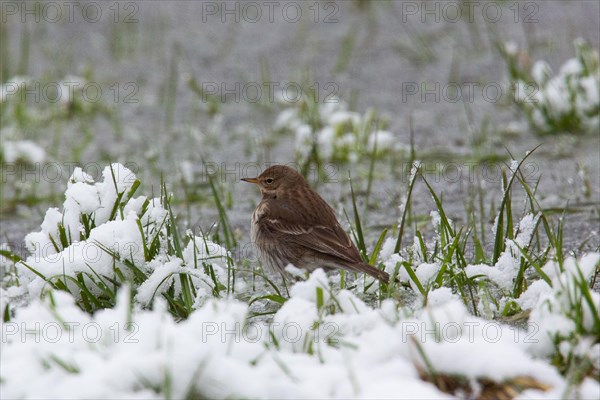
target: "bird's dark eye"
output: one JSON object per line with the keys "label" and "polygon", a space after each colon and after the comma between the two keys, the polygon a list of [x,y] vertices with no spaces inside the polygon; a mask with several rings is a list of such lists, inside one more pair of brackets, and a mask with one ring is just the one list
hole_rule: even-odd
{"label": "bird's dark eye", "polygon": [[267,180],[266,178],[266,182],[267,184],[271,184],[273,183],[273,179],[272,178],[268,178]]}

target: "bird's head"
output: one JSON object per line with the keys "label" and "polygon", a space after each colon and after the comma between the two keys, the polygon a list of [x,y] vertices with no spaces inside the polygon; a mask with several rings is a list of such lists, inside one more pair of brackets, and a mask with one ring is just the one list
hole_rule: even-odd
{"label": "bird's head", "polygon": [[301,175],[292,168],[281,165],[277,165],[269,167],[256,178],[244,178],[240,180],[258,185],[263,195],[272,196],[276,196],[307,184],[302,175]]}

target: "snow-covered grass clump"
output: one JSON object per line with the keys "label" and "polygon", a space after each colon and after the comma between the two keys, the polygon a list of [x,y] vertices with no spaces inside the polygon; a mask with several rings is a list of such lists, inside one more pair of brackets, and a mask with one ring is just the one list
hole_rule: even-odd
{"label": "snow-covered grass clump", "polygon": [[399,141],[396,135],[385,128],[386,123],[379,118],[375,110],[370,109],[363,114],[349,110],[347,104],[336,98],[331,98],[325,102],[319,103],[306,97],[280,112],[273,127],[277,131],[292,132],[295,136],[296,161],[301,165],[320,164],[325,162],[354,163],[365,159],[404,152],[407,147]]}
{"label": "snow-covered grass clump", "polygon": [[[31,205],[46,201],[54,203],[57,199],[54,184],[65,180],[73,172],[72,165],[81,162],[85,153],[98,136],[92,125],[97,117],[111,118],[116,108],[107,103],[106,90],[103,98],[100,83],[94,81],[91,76],[66,75],[60,79],[53,79],[49,77],[13,76],[3,81],[0,88],[0,162],[3,173],[0,185],[0,201],[3,209],[12,211],[25,204]],[[62,135],[72,130],[75,132],[68,141],[68,146],[64,145]],[[30,177],[35,177],[34,185]]]}
{"label": "snow-covered grass clump", "polygon": [[54,289],[68,291],[85,310],[90,312],[115,305],[118,288],[123,284],[132,284],[136,301],[143,306],[150,306],[156,296],[164,296],[168,299],[171,310],[177,316],[184,317],[208,298],[216,295],[226,287],[228,264],[231,258],[225,249],[201,236],[188,235],[189,243],[184,247],[182,238],[178,234],[170,208],[168,195],[164,189],[161,198],[133,197],[141,183],[132,172],[120,164],[113,164],[104,169],[101,182],[94,182],[90,176],[77,167],[69,180],[62,209],[52,208],[47,211],[39,231],[26,235],[25,242],[31,255],[17,264],[19,283],[26,288],[31,298],[38,298],[47,290]]}
{"label": "snow-covered grass clump", "polygon": [[588,283],[597,274],[600,263],[600,254],[593,253],[583,256],[579,261],[570,256],[562,263],[551,261],[544,268],[551,281],[550,286],[544,280],[535,282],[520,298],[522,305],[526,301],[536,301],[529,319],[530,327],[541,333],[540,340],[531,345],[531,352],[539,356],[552,357],[553,363],[558,366],[562,372],[600,370],[600,344],[598,337],[600,330],[600,294],[590,289]]}
{"label": "snow-covered grass clump", "polygon": [[102,100],[102,91],[98,82],[86,77],[71,75],[67,75],[61,79],[51,80],[27,76],[15,76],[8,79],[0,85],[0,103],[2,107],[0,114],[4,120],[3,125],[14,124],[21,127],[31,126],[35,124],[46,124],[58,119],[71,119],[78,116],[93,116],[99,113],[110,113],[109,109]]}
{"label": "snow-covered grass clump", "polygon": [[46,152],[42,147],[30,140],[22,140],[18,141],[2,141],[0,149],[0,158],[3,163],[8,163],[10,164],[20,162],[31,164],[40,163],[46,160]]}
{"label": "snow-covered grass clump", "polygon": [[561,67],[558,74],[554,74],[547,62],[541,60],[536,62],[530,70],[521,61],[522,57],[515,44],[509,43],[502,46],[501,53],[507,62],[509,70],[509,76],[514,86],[515,101],[527,118],[531,127],[540,134],[552,134],[564,132],[574,133],[587,132],[597,132],[600,124],[600,66],[597,51],[582,39],[576,39],[575,44],[576,56],[566,61]]}

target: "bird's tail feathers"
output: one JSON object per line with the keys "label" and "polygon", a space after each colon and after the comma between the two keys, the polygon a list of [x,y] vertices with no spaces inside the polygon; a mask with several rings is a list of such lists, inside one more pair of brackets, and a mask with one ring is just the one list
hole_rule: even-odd
{"label": "bird's tail feathers", "polygon": [[355,271],[365,273],[377,279],[386,283],[389,283],[390,278],[388,273],[375,267],[363,262],[363,263],[354,264],[349,268]]}

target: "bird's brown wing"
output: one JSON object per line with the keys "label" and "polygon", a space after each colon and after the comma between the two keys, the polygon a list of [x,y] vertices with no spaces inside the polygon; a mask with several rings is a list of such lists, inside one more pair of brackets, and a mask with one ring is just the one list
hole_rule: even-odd
{"label": "bird's brown wing", "polygon": [[268,231],[272,236],[277,238],[279,242],[298,245],[324,255],[337,258],[339,262],[358,263],[362,262],[360,255],[350,238],[337,222],[329,226],[320,224],[313,225],[305,222],[296,214],[296,210],[280,207],[270,207],[270,212],[259,219],[258,224],[264,231]]}
{"label": "bird's brown wing", "polygon": [[337,221],[333,210],[317,195],[317,199],[323,204],[320,205],[321,215],[313,215],[308,219],[305,211],[274,201],[267,201],[265,211],[259,218],[257,223],[263,235],[271,236],[272,240],[282,246],[288,245],[286,250],[293,253],[289,258],[296,259],[313,256],[325,264],[330,263],[334,266],[340,267],[362,273],[366,273],[385,282],[389,282],[389,274],[362,261],[360,254],[350,238]]}
{"label": "bird's brown wing", "polygon": [[343,230],[339,224],[329,227],[320,225],[308,227],[280,219],[268,218],[263,218],[259,223],[263,229],[272,235],[276,235],[278,243],[283,246],[289,243],[288,249],[293,248],[297,252],[294,257],[317,255],[317,259],[325,265],[329,262],[333,265],[357,272],[368,274],[384,282],[389,282],[389,274],[362,261],[359,253],[349,237]]}

